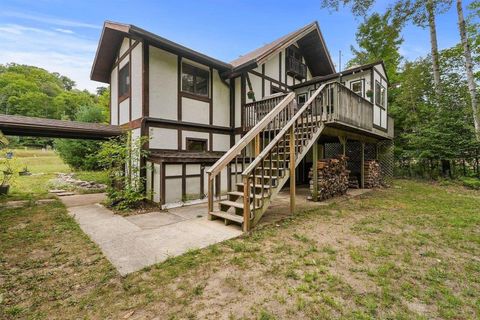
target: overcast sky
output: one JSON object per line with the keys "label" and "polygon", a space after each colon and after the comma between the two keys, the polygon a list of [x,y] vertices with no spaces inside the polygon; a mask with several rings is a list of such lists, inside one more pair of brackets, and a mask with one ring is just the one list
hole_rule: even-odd
{"label": "overcast sky", "polygon": [[[134,1],[122,0],[112,1],[2,0],[0,15],[0,64],[12,62],[37,66],[66,75],[75,81],[79,89],[87,89],[94,92],[95,88],[104,84],[91,81],[89,75],[103,23],[107,20],[133,24],[186,46],[221,60],[228,62],[287,33],[295,30],[313,21],[318,21],[333,59],[338,69],[339,53],[341,49],[343,65],[351,56],[350,45],[354,45],[356,28],[363,18],[354,18],[348,10],[333,12],[320,8],[320,1],[252,0],[154,1],[138,0]],[[408,59],[414,59],[429,53],[428,31],[411,25],[404,29],[404,43],[400,52]],[[439,46],[442,49],[453,45],[459,41],[456,14],[454,8],[439,17],[437,22]],[[382,12],[388,7],[389,1],[379,0],[375,10]],[[466,5],[471,1],[464,1]]]}

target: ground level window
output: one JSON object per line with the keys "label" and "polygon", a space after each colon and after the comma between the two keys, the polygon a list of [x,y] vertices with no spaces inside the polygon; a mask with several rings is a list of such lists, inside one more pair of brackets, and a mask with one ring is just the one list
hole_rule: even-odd
{"label": "ground level window", "polygon": [[350,84],[350,89],[357,94],[363,97],[364,95],[364,91],[363,80],[355,80],[357,81],[352,81]]}
{"label": "ground level window", "polygon": [[202,96],[208,96],[209,84],[210,75],[209,71],[186,63],[182,63],[182,91]]}
{"label": "ground level window", "polygon": [[204,139],[186,138],[186,149],[187,151],[206,152],[207,150],[207,141],[208,140]]}

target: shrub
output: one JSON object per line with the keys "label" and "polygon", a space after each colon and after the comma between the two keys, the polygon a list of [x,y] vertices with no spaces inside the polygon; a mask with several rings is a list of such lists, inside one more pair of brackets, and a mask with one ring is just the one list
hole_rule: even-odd
{"label": "shrub", "polygon": [[141,176],[140,171],[144,169],[141,165],[141,159],[147,156],[148,152],[141,148],[146,141],[146,137],[134,139],[133,140],[130,133],[103,143],[97,157],[99,163],[108,173],[107,205],[120,210],[126,210],[135,208],[144,201],[146,197],[144,188],[145,182],[145,178]]}
{"label": "shrub", "polygon": [[[55,139],[54,146],[57,152],[64,162],[74,169],[87,170],[96,170],[100,169],[96,156],[100,149],[102,143],[98,141],[75,139]],[[94,122],[99,123],[104,122],[105,116],[101,108],[94,106],[85,106],[80,107],[76,115],[76,120],[84,122]]]}
{"label": "shrub", "polygon": [[471,189],[480,190],[480,179],[472,177],[462,177],[461,180],[464,186]]}

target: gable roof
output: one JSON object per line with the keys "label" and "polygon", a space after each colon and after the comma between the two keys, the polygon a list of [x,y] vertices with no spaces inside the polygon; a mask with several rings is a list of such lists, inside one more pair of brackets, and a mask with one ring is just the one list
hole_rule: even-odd
{"label": "gable roof", "polygon": [[384,70],[386,79],[388,84],[389,82],[388,75],[387,75],[385,66],[383,60],[359,66],[354,67],[340,72],[329,74],[329,75],[313,77],[313,78],[307,81],[289,87],[293,89],[320,82],[322,82],[348,75],[357,73],[369,70],[378,65],[382,66]]}
{"label": "gable roof", "polygon": [[[261,64],[271,56],[286,48],[296,42],[297,42],[302,53],[311,71],[313,76],[317,76],[335,73],[335,68],[317,22],[313,22],[264,46],[256,49],[230,62],[235,71],[252,65],[255,67]],[[323,63],[327,60],[327,64]]]}
{"label": "gable roof", "polygon": [[133,25],[106,21],[101,34],[90,76],[92,80],[109,83],[111,67],[115,62],[116,56],[124,37],[145,41],[162,49],[179,54],[187,58],[218,69],[223,75],[232,76],[246,70],[254,68],[267,60],[273,55],[296,42],[313,76],[320,76],[335,73],[335,68],[317,22],[311,23],[270,43],[234,60],[229,63],[224,62],[188,48]]}

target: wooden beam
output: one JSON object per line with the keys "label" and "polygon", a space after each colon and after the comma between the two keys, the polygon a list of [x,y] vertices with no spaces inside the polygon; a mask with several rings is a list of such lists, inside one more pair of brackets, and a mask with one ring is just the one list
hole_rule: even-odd
{"label": "wooden beam", "polygon": [[313,154],[313,160],[312,171],[313,175],[312,176],[313,184],[313,188],[312,197],[313,201],[318,201],[318,154],[318,141],[314,143],[312,152]]}
{"label": "wooden beam", "polygon": [[363,189],[365,185],[365,170],[364,166],[365,162],[365,142],[361,142],[361,179],[361,188]]}
{"label": "wooden beam", "polygon": [[260,153],[260,134],[258,134],[254,139],[254,153],[255,159]]}
{"label": "wooden beam", "polygon": [[293,214],[295,210],[295,196],[296,192],[295,187],[296,187],[295,182],[296,184],[295,173],[295,125],[292,125],[290,129],[290,139],[289,143],[290,151],[290,212]]}
{"label": "wooden beam", "polygon": [[250,181],[249,177],[243,177],[244,190],[243,205],[243,230],[244,232],[248,232],[250,228]]}

